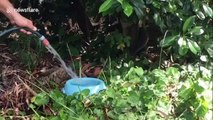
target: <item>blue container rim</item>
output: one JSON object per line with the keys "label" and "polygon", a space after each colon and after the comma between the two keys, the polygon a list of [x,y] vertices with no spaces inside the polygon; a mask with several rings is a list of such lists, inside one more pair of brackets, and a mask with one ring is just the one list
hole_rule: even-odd
{"label": "blue container rim", "polygon": [[77,78],[69,79],[67,82],[67,84],[73,84],[71,85],[86,87],[84,86],[91,87],[97,86],[104,83],[103,82],[103,81],[97,78],[87,77],[83,77],[85,78]]}

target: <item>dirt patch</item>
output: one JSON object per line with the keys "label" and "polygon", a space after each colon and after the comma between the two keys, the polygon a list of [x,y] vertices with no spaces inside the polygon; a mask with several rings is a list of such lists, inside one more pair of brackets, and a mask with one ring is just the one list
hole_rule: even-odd
{"label": "dirt patch", "polygon": [[[17,53],[12,52],[9,47],[5,44],[0,44],[0,100],[0,107],[1,109],[0,116],[19,116],[23,114],[29,115],[33,113],[29,107],[29,105],[32,97],[38,93],[39,93],[39,89],[34,86],[35,85],[40,87],[45,90],[49,90],[57,88],[55,87],[61,88],[69,77],[56,61],[54,61],[52,55],[49,54],[45,54],[44,56],[37,67],[32,71],[28,71],[26,67],[22,64]],[[89,63],[83,64],[82,62],[82,76],[84,76],[97,77],[101,72],[103,67],[101,66],[94,66]]]}
{"label": "dirt patch", "polygon": [[2,114],[7,114],[20,115],[20,111],[29,111],[29,110],[28,106],[31,98],[35,93],[31,90],[28,89],[31,87],[23,82],[22,78],[29,78],[29,76],[27,72],[25,70],[24,72],[25,68],[23,65],[21,65],[16,54],[12,53],[6,44],[0,44],[0,70],[1,74],[0,81],[0,106]]}

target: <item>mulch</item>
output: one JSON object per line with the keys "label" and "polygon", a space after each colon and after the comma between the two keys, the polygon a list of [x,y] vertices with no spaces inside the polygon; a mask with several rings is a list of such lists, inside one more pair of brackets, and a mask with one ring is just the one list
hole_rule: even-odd
{"label": "mulch", "polygon": [[[51,85],[51,81],[52,81],[59,86],[57,87],[62,87],[66,81],[70,78],[69,77],[66,73],[60,66],[58,63],[53,60],[48,60],[51,58],[48,53],[40,62],[39,66],[37,67],[32,71],[28,71],[26,67],[22,64],[17,53],[12,52],[9,47],[5,44],[0,44],[0,100],[0,116],[11,116],[15,117],[14,120],[15,118],[20,116],[23,111],[26,115],[30,115],[32,112],[29,107],[30,102],[32,97],[36,95],[39,91],[40,90],[33,85],[36,85],[40,87],[45,89],[43,90],[50,90],[57,86],[55,86]],[[103,67],[99,65],[98,66],[94,66],[90,63],[82,63],[82,76],[97,77],[101,72]]]}

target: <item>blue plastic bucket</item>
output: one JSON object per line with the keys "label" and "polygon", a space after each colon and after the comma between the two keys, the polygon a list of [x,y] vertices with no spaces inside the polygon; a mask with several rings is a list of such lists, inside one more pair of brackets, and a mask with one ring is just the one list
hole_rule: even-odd
{"label": "blue plastic bucket", "polygon": [[90,95],[99,93],[102,90],[106,89],[106,87],[103,81],[99,79],[95,78],[90,78],[86,77],[88,78],[76,78],[68,80],[65,84],[64,88],[62,89],[63,93],[65,93],[67,95],[71,95],[77,92],[79,92],[85,89],[89,89],[90,91]]}

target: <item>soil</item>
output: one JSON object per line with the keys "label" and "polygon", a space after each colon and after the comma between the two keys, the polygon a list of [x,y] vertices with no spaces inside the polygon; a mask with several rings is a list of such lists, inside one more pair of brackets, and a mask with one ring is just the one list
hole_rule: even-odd
{"label": "soil", "polygon": [[[26,67],[22,64],[17,53],[12,52],[9,47],[5,44],[0,44],[0,100],[0,105],[1,111],[0,116],[3,115],[20,116],[20,113],[24,111],[26,115],[30,115],[32,112],[29,107],[30,102],[32,97],[38,93],[39,93],[39,89],[35,86],[38,86],[45,90],[49,90],[54,89],[57,87],[62,88],[67,79],[70,79],[68,75],[66,73],[60,66],[57,62],[53,60],[52,55],[48,54],[48,53],[44,55],[44,56],[37,67],[32,71],[28,71]],[[82,63],[82,76],[84,76],[97,77],[100,73],[102,69],[102,66],[93,66],[89,63]]]}

